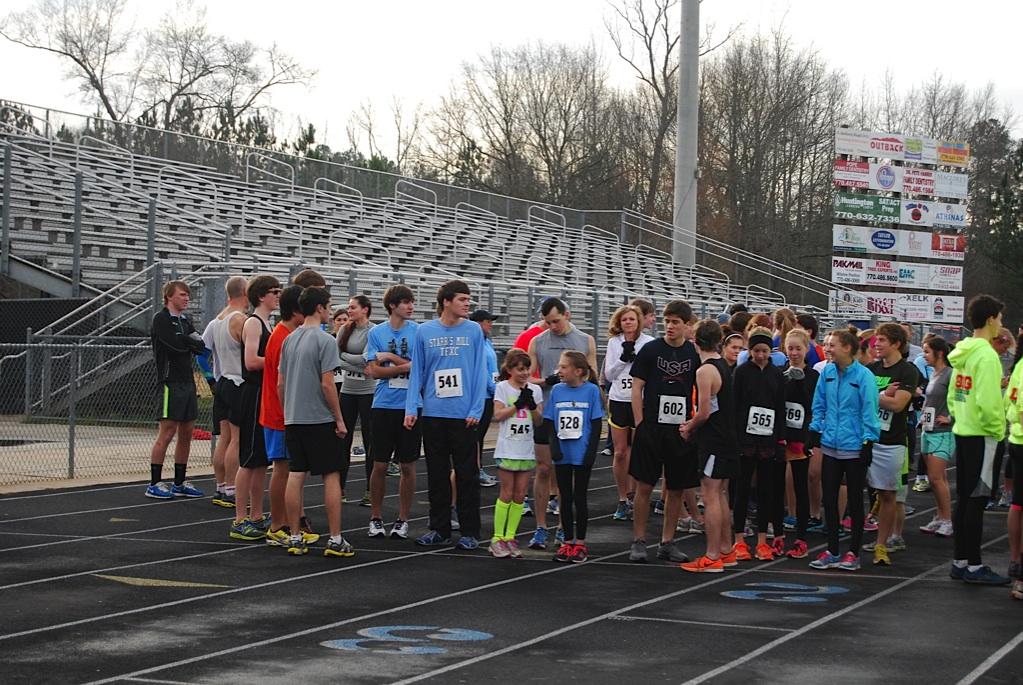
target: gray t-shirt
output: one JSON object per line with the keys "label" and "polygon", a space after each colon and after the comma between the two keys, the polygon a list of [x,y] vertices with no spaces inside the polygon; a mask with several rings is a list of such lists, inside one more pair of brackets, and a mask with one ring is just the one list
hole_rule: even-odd
{"label": "gray t-shirt", "polygon": [[330,334],[320,329],[300,326],[286,338],[282,349],[279,372],[284,378],[284,393],[285,425],[316,424],[334,423],[335,418],[325,400],[320,386],[323,373],[332,373],[340,364],[336,341]]}
{"label": "gray t-shirt", "polygon": [[373,395],[376,387],[376,381],[365,377],[365,370],[367,363],[365,352],[369,331],[374,327],[374,323],[368,322],[364,325],[353,329],[344,350],[340,347],[345,327],[338,330],[337,341],[343,376],[342,386],[340,392],[347,395]]}
{"label": "gray t-shirt", "polygon": [[924,425],[924,430],[928,432],[949,432],[952,428],[951,424],[943,425],[934,422],[933,427],[929,428],[928,412],[932,410],[935,418],[939,416],[949,416],[949,411],[947,403],[948,388],[952,373],[951,367],[946,367],[940,372],[932,373],[926,388],[924,405],[921,419]]}
{"label": "gray t-shirt", "polygon": [[[542,379],[558,371],[558,366],[562,352],[567,351],[576,351],[588,356],[589,350],[589,336],[570,324],[570,330],[564,335],[556,335],[549,329],[545,331],[532,340],[539,367],[540,378]],[[549,400],[551,388],[543,385],[545,402]]]}

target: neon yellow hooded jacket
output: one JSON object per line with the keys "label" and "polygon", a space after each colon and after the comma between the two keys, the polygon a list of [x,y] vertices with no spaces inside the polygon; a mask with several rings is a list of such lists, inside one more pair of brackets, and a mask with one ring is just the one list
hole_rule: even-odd
{"label": "neon yellow hooded jacket", "polygon": [[1023,411],[1023,359],[1013,369],[1004,398],[1005,417],[1009,424],[1009,441],[1014,444],[1023,445],[1023,424],[1020,419],[1021,411]]}
{"label": "neon yellow hooded jacket", "polygon": [[1001,391],[1002,367],[998,356],[987,339],[971,337],[957,343],[948,360],[954,371],[950,380],[947,400],[950,414],[954,420],[953,433],[960,436],[982,436],[1001,440],[1005,433],[1005,412]]}

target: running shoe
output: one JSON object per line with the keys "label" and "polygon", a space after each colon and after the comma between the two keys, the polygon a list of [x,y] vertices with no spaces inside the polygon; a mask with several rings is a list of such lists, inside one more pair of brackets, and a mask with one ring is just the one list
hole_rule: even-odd
{"label": "running shoe", "polygon": [[677,532],[686,534],[689,533],[690,524],[692,523],[693,519],[690,517],[685,517],[680,519],[676,527]]}
{"label": "running shoe", "polygon": [[850,571],[856,571],[860,570],[860,561],[859,557],[850,551],[843,556],[838,566],[839,570]]}
{"label": "running shoe", "polygon": [[886,546],[889,552],[905,551],[907,548],[906,540],[901,536],[896,536],[892,535],[886,542]]}
{"label": "running shoe", "polygon": [[481,467],[479,474],[479,483],[481,487],[493,487],[498,485],[498,479],[491,475],[483,469]]}
{"label": "running shoe", "polygon": [[265,533],[269,531],[271,524],[271,518],[269,513],[264,513],[257,519],[250,519],[254,526]]}
{"label": "running shoe", "polygon": [[720,560],[724,567],[734,567],[738,565],[738,561],[734,547],[729,552],[721,555]]}
{"label": "running shoe", "polygon": [[601,450],[600,454],[603,456],[608,457],[612,456],[613,452],[610,448],[605,447],[605,448]]}
{"label": "running shoe", "polygon": [[571,558],[571,563],[582,563],[588,560],[588,549],[585,545],[579,544],[573,545],[573,550]]}
{"label": "running shoe", "polygon": [[809,563],[809,567],[819,570],[838,569],[843,559],[829,551],[822,551],[815,560]]}
{"label": "running shoe", "polygon": [[575,545],[568,543],[560,545],[560,546],[554,556],[554,561],[559,562],[566,563],[570,562],[573,554]]}
{"label": "running shoe", "polygon": [[558,500],[556,497],[550,497],[548,501],[547,508],[547,513],[554,516],[560,516],[560,510]]}
{"label": "running shoe", "polygon": [[1011,493],[1003,489],[1002,493],[998,501],[997,506],[1001,508],[1009,508],[1012,503],[1012,498]]}
{"label": "running shoe", "polygon": [[935,532],[936,537],[940,537],[949,538],[953,537],[954,530],[952,522],[949,520],[944,520]]}
{"label": "running shoe", "polygon": [[780,558],[785,556],[786,550],[785,538],[782,536],[777,536],[773,538],[771,545],[773,553],[775,558]]}
{"label": "running shoe", "polygon": [[408,539],[409,529],[408,522],[401,519],[396,519],[391,529],[390,534],[390,538],[404,539]]}
{"label": "running shoe", "polygon": [[469,551],[478,549],[479,545],[479,541],[475,538],[471,536],[462,536],[455,545],[457,549]]}
{"label": "running shoe", "polygon": [[648,558],[645,540],[634,540],[630,547],[629,557],[629,561],[635,563],[647,563]]}
{"label": "running shoe", "polygon": [[623,521],[628,520],[628,509],[627,505],[625,501],[619,501],[616,510],[613,515],[613,520],[618,521]]}
{"label": "running shoe", "polygon": [[688,572],[701,573],[720,573],[724,571],[725,566],[721,559],[712,560],[706,556],[701,556],[694,561],[680,564],[681,569]]}
{"label": "running shoe", "polygon": [[1011,580],[994,572],[989,566],[985,565],[975,571],[971,571],[967,568],[963,575],[963,580],[968,583],[972,584],[993,585],[1008,585]]}
{"label": "running shoe", "polygon": [[745,542],[739,542],[734,545],[733,550],[736,556],[737,561],[747,561],[753,559],[748,546]]}
{"label": "running shoe", "polygon": [[319,540],[319,536],[314,532],[313,527],[311,521],[307,516],[304,515],[300,517],[300,529],[303,534],[317,535],[316,536]]}
{"label": "running shoe", "polygon": [[953,562],[950,567],[949,577],[955,580],[963,580],[967,570],[967,566],[958,566]]}
{"label": "running shoe", "polygon": [[384,523],[382,519],[374,518],[369,521],[368,534],[369,537],[382,537],[386,535]]}
{"label": "running shoe", "polygon": [[534,513],[532,507],[531,507],[529,498],[525,496],[523,503],[523,510],[521,516],[524,517],[533,517]]}
{"label": "running shoe", "polygon": [[1023,579],[1023,575],[1021,575],[1021,564],[1017,561],[1012,561],[1009,563],[1007,576],[1011,578],[1018,579]]}
{"label": "running shoe", "polygon": [[659,499],[654,502],[652,506],[653,514],[664,516],[665,504],[663,499]]}
{"label": "running shoe", "polygon": [[556,529],[555,540],[557,544],[565,544],[565,536],[563,528],[559,527]]}
{"label": "running shoe", "polygon": [[689,522],[688,532],[692,534],[705,534],[705,524],[702,522],[692,517]]}
{"label": "running shoe", "polygon": [[460,530],[460,524],[456,510],[453,506],[450,511],[450,524],[451,530],[456,531]]}
{"label": "running shoe", "polygon": [[266,538],[267,532],[257,527],[248,519],[243,519],[242,521],[232,523],[229,533],[230,538],[248,541],[254,541]]}
{"label": "running shoe", "polygon": [[927,534],[936,534],[942,523],[940,519],[935,516],[930,522],[926,524],[919,527],[920,532]]}
{"label": "running shoe", "polygon": [[[863,528],[864,532],[875,532],[878,528],[878,522],[876,516],[871,515],[865,518]],[[851,529],[851,525],[849,528]]]}
{"label": "running shoe", "polygon": [[509,549],[511,558],[522,558],[523,556],[518,543],[515,539],[505,541]]}
{"label": "running shoe", "polygon": [[398,463],[393,461],[389,461],[387,467],[387,476],[392,477],[400,477],[401,473],[400,467]]}
{"label": "running shoe", "polygon": [[415,540],[416,544],[423,546],[443,546],[451,544],[451,539],[443,537],[440,533],[431,530]]}
{"label": "running shoe", "polygon": [[986,502],[985,506],[985,510],[990,510],[994,509],[996,505],[996,501],[994,499],[990,499]]}
{"label": "running shoe", "polygon": [[774,561],[774,549],[769,545],[765,543],[759,543],[755,549],[755,558],[760,561]]}
{"label": "running shoe", "polygon": [[826,529],[823,520],[819,518],[811,517],[809,518],[807,532],[820,533],[825,533]]}
{"label": "running shoe", "polygon": [[841,524],[842,528],[847,530],[851,530],[852,526],[852,522],[851,517],[846,516],[841,520]]}
{"label": "running shoe", "polygon": [[873,565],[879,565],[890,566],[891,562],[887,546],[883,544],[876,544],[873,550]]}
{"label": "running shoe", "polygon": [[370,507],[371,505],[370,493],[368,488],[364,493],[360,501],[359,502],[359,506],[364,507]]}
{"label": "running shoe", "polygon": [[908,516],[913,514],[916,512],[916,508],[913,506],[908,504],[904,504],[904,514]]}
{"label": "running shoe", "polygon": [[291,537],[286,550],[289,555],[297,556],[308,554],[308,547],[302,538],[295,537]]}
{"label": "running shoe", "polygon": [[1013,583],[1010,592],[1010,598],[1018,600],[1023,600],[1023,580],[1016,579]]}
{"label": "running shoe", "polygon": [[783,524],[784,530],[789,531],[795,530],[797,525],[796,517],[792,516],[785,516],[783,520]]}
{"label": "running shoe", "polygon": [[657,559],[675,563],[681,563],[688,562],[689,558],[685,553],[678,549],[673,542],[658,544],[656,555]]}
{"label": "running shoe", "polygon": [[931,486],[929,480],[925,477],[916,479],[912,487],[912,491],[920,493],[927,492],[931,490]]}
{"label": "running shoe", "polygon": [[222,499],[225,495],[225,493],[219,489],[214,491],[215,492],[211,499],[211,503],[216,506],[222,506]]}
{"label": "running shoe", "polygon": [[532,549],[545,550],[547,547],[547,543],[549,536],[547,529],[539,526],[535,531],[531,539],[528,544],[528,547]]}
{"label": "running shoe", "polygon": [[287,527],[283,527],[277,530],[271,530],[266,533],[266,544],[269,546],[278,546],[285,547],[289,546],[290,540],[291,538],[289,529]]}
{"label": "running shoe", "polygon": [[233,493],[229,494],[225,493],[221,493],[219,500],[213,503],[219,506],[226,508],[236,508],[236,495]]}
{"label": "running shoe", "polygon": [[324,557],[351,557],[356,554],[351,544],[346,540],[343,537],[339,543],[329,539],[324,551]]}
{"label": "running shoe", "polygon": [[174,497],[200,498],[204,496],[204,492],[200,489],[196,488],[190,481],[186,480],[179,485],[176,484],[172,486],[172,493]]}
{"label": "running shoe", "polygon": [[867,552],[872,552],[876,549],[877,543],[876,541],[865,543],[861,545],[861,550]]}
{"label": "running shoe", "polygon": [[360,445],[352,446],[351,453],[352,456],[366,456],[366,451],[364,447]]}
{"label": "running shoe", "polygon": [[506,558],[510,556],[511,552],[506,542],[502,540],[492,540],[487,550],[494,558]]}
{"label": "running shoe", "polygon": [[145,496],[148,497],[158,499],[172,499],[174,496],[171,486],[163,482],[149,485],[145,492]]}
{"label": "running shoe", "polygon": [[789,558],[796,559],[802,559],[808,557],[808,548],[806,542],[802,540],[796,540],[786,554]]}

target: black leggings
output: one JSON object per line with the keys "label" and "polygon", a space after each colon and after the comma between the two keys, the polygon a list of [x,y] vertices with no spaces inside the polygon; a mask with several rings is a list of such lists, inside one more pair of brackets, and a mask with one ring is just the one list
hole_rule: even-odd
{"label": "black leggings", "polygon": [[985,507],[992,493],[987,484],[994,480],[993,455],[997,448],[993,439],[980,436],[957,436],[955,437],[956,449],[956,502],[953,514],[954,542],[954,560],[967,559],[969,566],[982,564],[981,549]]}
{"label": "black leggings", "polygon": [[785,462],[779,462],[773,458],[773,449],[771,458],[759,458],[755,456],[742,456],[740,460],[740,475],[735,490],[733,510],[733,530],[736,534],[744,532],[753,475],[757,475],[757,532],[766,534],[768,523],[773,524],[775,536],[784,536],[783,519],[785,484]]}
{"label": "black leggings", "polygon": [[361,429],[365,452],[366,486],[368,490],[369,480],[372,470],[372,461],[370,457],[372,444],[372,426],[371,413],[373,394],[362,395],[346,394],[340,394],[340,407],[343,419],[348,431],[342,441],[343,456],[349,459],[355,432],[356,418],[360,421]]}
{"label": "black leggings", "polygon": [[484,446],[484,441],[493,417],[494,406],[494,402],[493,398],[487,398],[485,401],[482,415],[478,425],[478,454],[481,468],[482,466],[482,457]]}
{"label": "black leggings", "polygon": [[844,477],[847,488],[847,507],[852,520],[850,551],[858,556],[862,540],[864,521],[863,494],[866,476],[867,466],[861,457],[850,459],[837,459],[824,454],[822,466],[822,486],[828,541],[828,551],[834,554],[839,554],[839,536],[841,525],[841,517],[838,508],[839,491]]}
{"label": "black leggings", "polygon": [[578,539],[585,540],[587,530],[588,514],[588,504],[587,495],[592,466],[555,465],[555,474],[561,497],[560,508],[560,514],[562,525],[566,540]]}
{"label": "black leggings", "polygon": [[808,474],[810,458],[787,462],[791,468],[796,505],[795,517],[797,521],[796,532],[796,539],[805,541],[808,526],[809,514]]}

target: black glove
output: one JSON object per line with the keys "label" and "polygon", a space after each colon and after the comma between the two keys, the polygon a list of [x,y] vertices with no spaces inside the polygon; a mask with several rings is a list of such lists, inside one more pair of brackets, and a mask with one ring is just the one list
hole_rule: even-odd
{"label": "black glove", "polygon": [[537,405],[533,396],[532,390],[529,386],[525,386],[520,392],[520,394],[514,404],[514,408],[521,409],[528,407],[530,409],[536,409]]}
{"label": "black glove", "polygon": [[819,447],[821,443],[821,433],[814,431],[808,431],[808,436],[805,445],[808,452],[815,447]]}
{"label": "black glove", "polygon": [[622,346],[622,352],[619,358],[620,361],[628,363],[635,360],[635,349],[636,341],[623,341]]}
{"label": "black glove", "polygon": [[862,444],[860,452],[860,456],[867,468],[871,465],[873,456],[873,442],[867,441]]}
{"label": "black glove", "polygon": [[922,409],[924,405],[925,401],[925,397],[922,395],[913,397],[911,404],[914,410],[918,411]]}
{"label": "black glove", "polygon": [[552,387],[556,385],[561,382],[559,375],[556,373],[552,373],[544,379],[545,386]]}

